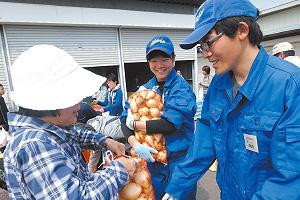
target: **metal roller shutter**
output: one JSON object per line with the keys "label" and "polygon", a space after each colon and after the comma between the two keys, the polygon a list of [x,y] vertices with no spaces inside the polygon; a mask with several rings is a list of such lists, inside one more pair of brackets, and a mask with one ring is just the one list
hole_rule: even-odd
{"label": "metal roller shutter", "polygon": [[188,50],[184,50],[180,48],[179,43],[192,31],[184,30],[173,30],[151,29],[121,29],[122,46],[123,54],[123,58],[125,63],[146,62],[145,53],[146,44],[147,44],[149,40],[158,35],[165,35],[169,36],[173,43],[175,48],[176,58],[177,61],[182,60],[195,60],[195,49]]}
{"label": "metal roller shutter", "polygon": [[47,26],[8,25],[4,25],[10,57],[12,64],[19,54],[33,45],[42,44],[49,44],[57,46],[63,49],[73,56],[80,65],[84,67],[119,65],[118,42],[117,32],[116,28],[109,28],[71,27]]}
{"label": "metal roller shutter", "polygon": [[5,94],[3,97],[4,97],[6,103],[9,110],[12,110],[13,106],[12,107],[12,102],[8,95],[10,91],[9,85],[9,81],[8,79],[6,65],[4,59],[3,45],[1,35],[2,35],[0,32],[0,82],[4,87],[6,93]]}

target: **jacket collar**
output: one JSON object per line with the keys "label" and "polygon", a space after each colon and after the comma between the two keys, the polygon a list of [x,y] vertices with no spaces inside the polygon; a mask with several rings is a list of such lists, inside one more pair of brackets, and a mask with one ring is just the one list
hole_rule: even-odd
{"label": "jacket collar", "polygon": [[10,133],[14,134],[15,130],[22,127],[28,127],[34,129],[44,130],[50,132],[64,140],[66,140],[69,134],[76,136],[72,131],[68,131],[71,126],[66,129],[61,128],[55,125],[53,125],[42,120],[38,118],[21,115],[14,113],[8,113],[8,122],[10,129]]}
{"label": "jacket collar", "polygon": [[[239,91],[241,93],[249,100],[251,100],[252,99],[260,81],[266,65],[268,61],[269,57],[267,53],[264,49],[264,48],[260,46],[259,48],[260,48],[259,52],[256,57],[252,65],[246,80],[242,86],[241,87]],[[231,77],[230,72],[224,73],[226,74],[216,76],[216,85],[217,89],[233,90],[232,89]]]}
{"label": "jacket collar", "polygon": [[[171,84],[174,78],[175,79],[177,75],[176,72],[177,71],[173,68],[171,72],[170,72],[164,85],[165,88],[169,87]],[[155,76],[149,81],[154,85],[158,85],[158,83],[156,78]]]}

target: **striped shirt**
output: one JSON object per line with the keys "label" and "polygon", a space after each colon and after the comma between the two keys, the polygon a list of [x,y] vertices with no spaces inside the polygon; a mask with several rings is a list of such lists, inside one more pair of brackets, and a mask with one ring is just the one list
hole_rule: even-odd
{"label": "striped shirt", "polygon": [[6,173],[8,191],[10,199],[118,199],[118,191],[124,186],[128,179],[128,175],[124,167],[119,162],[114,161],[105,169],[89,175],[87,172],[87,168],[81,154],[81,148],[88,148],[94,149],[99,148],[103,148],[106,137],[102,134],[97,133],[77,126],[71,126],[65,129],[59,127],[45,122],[39,119],[20,115],[12,113],[8,113],[8,119],[12,138],[6,148],[4,155],[4,165]]}

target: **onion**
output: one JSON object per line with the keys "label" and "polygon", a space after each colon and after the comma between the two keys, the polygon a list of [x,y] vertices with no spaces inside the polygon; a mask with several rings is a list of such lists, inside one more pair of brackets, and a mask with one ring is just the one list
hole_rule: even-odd
{"label": "onion", "polygon": [[158,103],[157,101],[153,99],[149,99],[148,101],[147,99],[146,105],[147,107],[152,108],[157,108],[159,104]]}
{"label": "onion", "polygon": [[134,178],[134,182],[138,184],[144,188],[148,188],[150,184],[148,179],[148,175],[145,171],[141,170],[142,171],[138,171],[135,175]]}
{"label": "onion", "polygon": [[140,105],[141,105],[146,101],[140,96],[138,96],[135,100],[137,106],[140,107]]}
{"label": "onion", "polygon": [[145,136],[145,141],[152,147],[154,147],[154,138],[152,136],[148,135]]}
{"label": "onion", "polygon": [[152,134],[152,135],[157,142],[159,142],[162,138],[162,134]]}
{"label": "onion", "polygon": [[139,120],[140,119],[140,115],[137,113],[133,113],[133,117],[135,120]]}
{"label": "onion", "polygon": [[163,151],[159,151],[158,154],[157,159],[162,161],[166,161],[167,156],[166,151],[167,150],[161,150]]}
{"label": "onion", "polygon": [[154,97],[155,100],[157,101],[161,101],[161,96],[160,95],[156,93]]}
{"label": "onion", "polygon": [[131,101],[130,105],[130,109],[132,113],[134,113],[138,112],[138,108],[136,102],[135,101]]}
{"label": "onion", "polygon": [[163,104],[161,103],[158,104],[158,108],[161,112],[163,109]]}
{"label": "onion", "polygon": [[158,142],[155,141],[154,144],[154,148],[158,151],[162,150],[162,144]]}
{"label": "onion", "polygon": [[143,191],[142,195],[143,193],[147,194],[152,193],[150,192],[154,189],[153,188],[151,184],[150,187],[146,188],[142,188],[142,193]]}
{"label": "onion", "polygon": [[147,116],[149,113],[149,109],[147,107],[143,107],[139,109],[138,108],[138,112],[140,116]]}
{"label": "onion", "polygon": [[147,121],[151,119],[147,116],[141,116],[140,119],[140,121]]}
{"label": "onion", "polygon": [[119,194],[120,196],[120,197],[130,200],[134,200],[138,198],[142,191],[142,190],[141,186],[135,183],[131,182],[127,183],[129,184],[126,184]]}
{"label": "onion", "polygon": [[146,99],[146,97],[148,93],[148,92],[149,91],[145,90],[143,91],[142,91],[139,93],[142,98],[143,96],[143,99]]}
{"label": "onion", "polygon": [[154,91],[150,90],[151,91],[148,91],[146,98],[147,99],[153,99],[154,98],[156,93]]}
{"label": "onion", "polygon": [[150,112],[151,117],[156,118],[160,117],[160,112],[158,108],[152,108],[151,107]]}

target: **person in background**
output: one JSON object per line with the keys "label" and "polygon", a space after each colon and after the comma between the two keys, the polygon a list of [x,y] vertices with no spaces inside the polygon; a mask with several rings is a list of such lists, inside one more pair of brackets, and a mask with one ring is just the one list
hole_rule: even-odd
{"label": "person in background", "polygon": [[92,95],[92,98],[96,99],[97,101],[101,101],[101,102],[105,101],[106,97],[107,99],[108,91],[107,84],[105,83],[104,82],[96,93]]}
{"label": "person in background", "polygon": [[109,111],[109,115],[114,116],[121,116],[121,115],[123,111],[123,104],[122,106],[123,94],[120,86],[118,83],[117,76],[114,74],[110,74],[107,79],[107,84],[109,88],[108,90],[108,94],[104,102],[100,101],[96,101],[93,103],[96,103],[101,106],[106,106],[102,108],[100,110],[101,113]]}
{"label": "person in background", "polygon": [[1,83],[0,85],[0,127],[6,129],[4,130],[8,131],[8,127],[7,118],[8,109],[4,100],[3,95],[5,94],[5,90],[3,85]]}
{"label": "person in background", "polygon": [[281,42],[283,43],[279,43],[273,46],[272,53],[272,55],[278,57],[294,64],[299,67],[300,67],[300,60],[299,56],[296,56],[295,53],[293,46],[288,42]]}
{"label": "person in background", "polygon": [[66,52],[52,45],[36,45],[23,52],[16,60],[11,68],[12,83],[14,90],[9,96],[19,108],[18,113],[8,113],[8,120],[11,138],[4,153],[4,165],[8,190],[10,199],[97,199],[117,199],[119,190],[125,185],[129,178],[136,170],[136,163],[131,159],[120,158],[114,161],[105,169],[89,175],[81,154],[82,148],[106,148],[119,155],[125,154],[125,146],[101,134],[75,124],[82,99],[95,93],[105,79],[79,66],[73,58]]}
{"label": "person in background", "polygon": [[[169,183],[169,179],[172,175],[176,165],[184,160],[188,149],[194,138],[194,122],[193,118],[196,111],[196,97],[188,83],[182,78],[176,74],[175,65],[175,54],[173,44],[169,37],[165,36],[158,36],[151,39],[146,46],[146,58],[151,71],[156,75],[145,84],[139,88],[140,91],[144,89],[152,89],[162,96],[163,100],[163,113],[160,120],[135,121],[129,108],[128,100],[125,105],[125,110],[121,117],[121,127],[125,136],[135,152],[140,156],[147,160],[148,168],[151,174],[152,183],[154,188],[156,200],[161,200],[165,192],[165,189]],[[158,153],[155,149],[144,145],[138,142],[134,135],[133,131],[143,131],[147,134],[162,133],[166,139],[166,143],[168,166],[154,160],[150,153]],[[196,195],[196,183],[194,183],[185,194],[185,198],[191,200],[195,199]]]}
{"label": "person in background", "polygon": [[206,65],[202,67],[202,72],[204,76],[203,77],[203,81],[198,84],[203,87],[203,99],[207,93],[208,89],[209,86],[213,77],[210,74],[210,67]]}
{"label": "person in background", "polygon": [[183,77],[181,72],[182,71],[178,70],[176,72],[177,75]]}
{"label": "person in background", "polygon": [[185,49],[190,49],[198,44],[204,59],[208,60],[214,68],[216,73],[210,85],[203,104],[201,118],[197,120],[194,143],[190,147],[184,162],[180,163],[173,172],[170,183],[166,189],[167,193],[163,199],[185,199],[185,192],[201,178],[215,159],[218,160],[217,180],[221,193],[219,197],[223,200],[240,200],[244,199],[259,200],[290,199],[296,200],[300,199],[300,112],[300,69],[294,65],[281,59],[269,55],[261,45],[263,35],[257,22],[259,10],[248,0],[206,0],[200,7],[196,14],[195,30],[179,45]]}

